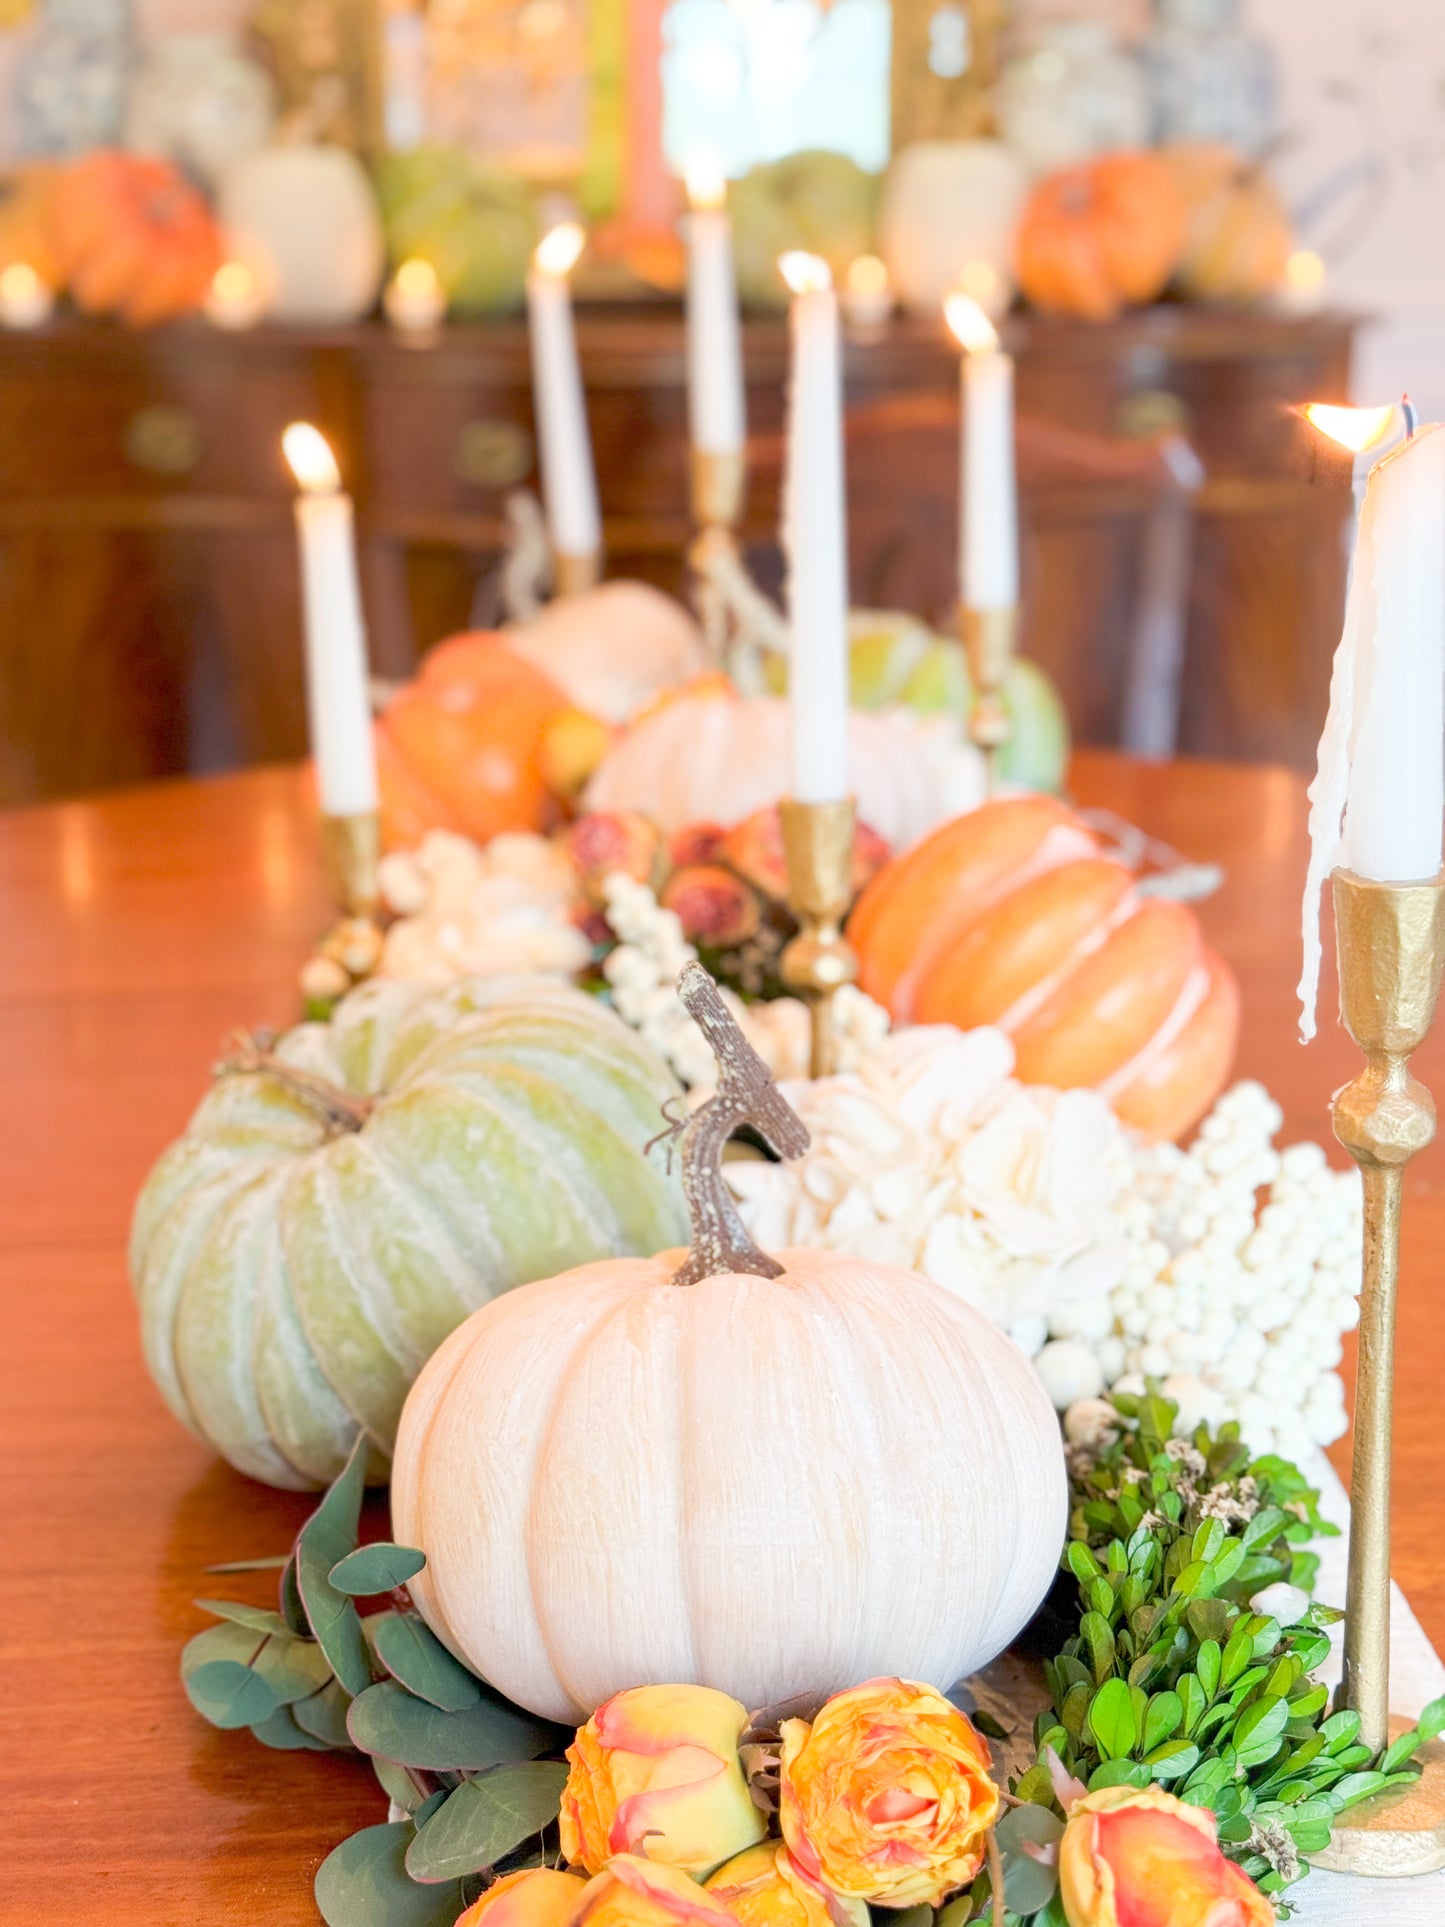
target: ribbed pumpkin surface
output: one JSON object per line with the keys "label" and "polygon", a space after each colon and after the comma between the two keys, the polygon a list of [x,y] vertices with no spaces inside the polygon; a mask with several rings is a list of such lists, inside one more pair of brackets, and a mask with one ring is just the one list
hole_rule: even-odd
{"label": "ribbed pumpkin surface", "polygon": [[1238,992],[1228,968],[1204,945],[1195,913],[1180,903],[1137,894],[1131,872],[1103,854],[1089,827],[1052,797],[1033,796],[996,801],[952,822],[879,872],[860,899],[847,928],[859,956],[862,986],[902,1021],[1000,1026],[1014,1038],[1020,1079],[1059,1087],[1098,1086],[1125,1120],[1154,1136],[1178,1136],[1194,1124],[1219,1092],[1232,1062],[1238,1032]]}
{"label": "ribbed pumpkin surface", "polygon": [[304,1024],[280,1041],[279,1057],[375,1104],[359,1131],[337,1131],[270,1074],[223,1076],[152,1172],[136,1208],[130,1255],[148,1366],[173,1411],[240,1469],[279,1487],[324,1484],[339,1470],[360,1427],[388,1454],[406,1391],[434,1349],[472,1310],[510,1287],[603,1257],[653,1253],[688,1236],[680,1190],[661,1158],[643,1153],[676,1086],[662,1062],[602,1006],[570,988],[547,984],[460,982],[443,990],[379,981],[346,998],[329,1025]]}

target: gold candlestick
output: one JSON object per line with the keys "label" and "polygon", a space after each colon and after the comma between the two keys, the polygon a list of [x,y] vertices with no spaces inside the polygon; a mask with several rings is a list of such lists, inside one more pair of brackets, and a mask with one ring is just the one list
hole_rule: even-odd
{"label": "gold candlestick", "polygon": [[552,564],[553,589],[556,596],[565,597],[583,592],[596,586],[602,577],[602,553],[595,550],[587,553],[571,554],[560,551],[552,551]]}
{"label": "gold candlestick", "polygon": [[781,954],[782,980],[808,1002],[811,1019],[810,1073],[814,1078],[832,1075],[838,1067],[832,1003],[838,989],[857,980],[857,961],[841,930],[852,896],[852,862],[855,828],[855,803],[851,797],[833,802],[808,804],[785,798],[780,805],[790,905],[802,928]]}
{"label": "gold candlestick", "polygon": [[699,531],[718,529],[732,534],[740,524],[746,484],[745,456],[741,450],[730,453],[716,453],[695,449],[690,451],[690,488],[692,519]]}
{"label": "gold candlestick", "polygon": [[1017,608],[978,610],[964,607],[960,609],[960,628],[972,689],[972,706],[967,725],[969,740],[983,753],[987,793],[993,794],[998,784],[998,755],[1011,736],[1011,723],[1003,702],[1003,691],[1017,638]]}
{"label": "gold candlestick", "polygon": [[[1381,884],[1340,868],[1332,874],[1342,1023],[1367,1058],[1364,1070],[1334,1097],[1334,1133],[1360,1166],[1363,1181],[1364,1245],[1356,1388],[1342,1703],[1360,1714],[1360,1742],[1378,1751],[1392,1738],[1389,1708],[1390,1600],[1390,1504],[1394,1347],[1404,1166],[1435,1134],[1435,1102],[1410,1071],[1407,1062],[1431,1029],[1445,960],[1445,876],[1418,884]],[[1336,1822],[1329,1850],[1311,1859],[1334,1870],[1389,1876],[1427,1872],[1445,1866],[1445,1750],[1436,1743],[1427,1752],[1422,1780],[1350,1809]]]}
{"label": "gold candlestick", "polygon": [[341,915],[302,970],[302,988],[309,1005],[324,1010],[354,984],[370,976],[381,958],[382,940],[379,916],[380,817],[377,811],[339,815],[322,813],[320,820],[323,860],[329,887]]}

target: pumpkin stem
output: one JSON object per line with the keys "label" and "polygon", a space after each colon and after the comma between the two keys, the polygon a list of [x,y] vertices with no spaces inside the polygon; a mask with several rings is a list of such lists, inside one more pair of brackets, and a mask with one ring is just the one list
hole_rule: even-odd
{"label": "pumpkin stem", "polygon": [[678,994],[712,1049],[719,1071],[717,1091],[686,1120],[672,1123],[663,1138],[680,1140],[683,1188],[692,1223],[693,1241],[689,1257],[670,1282],[687,1286],[717,1274],[747,1273],[765,1277],[778,1277],[784,1268],[755,1244],[743,1224],[722,1173],[723,1146],[738,1127],[750,1122],[781,1158],[798,1157],[809,1145],[808,1129],[779,1092],[771,1072],[736,1023],[711,976],[699,962],[689,962],[678,980]]}
{"label": "pumpkin stem", "polygon": [[315,1112],[327,1126],[330,1134],[361,1131],[374,1107],[375,1099],[354,1095],[320,1077],[284,1062],[274,1054],[275,1034],[265,1031],[235,1033],[233,1054],[216,1065],[212,1074],[218,1079],[238,1075],[266,1075]]}

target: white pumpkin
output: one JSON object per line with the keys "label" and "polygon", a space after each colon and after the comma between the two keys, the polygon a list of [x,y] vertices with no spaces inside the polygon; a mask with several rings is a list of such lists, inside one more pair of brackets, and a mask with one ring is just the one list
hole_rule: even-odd
{"label": "white pumpkin", "polygon": [[1067,1521],[1067,1485],[1058,1422],[1034,1371],[1018,1348],[969,1307],[917,1274],[834,1253],[791,1249],[772,1259],[751,1245],[720,1180],[721,1141],[746,1116],[787,1156],[805,1147],[808,1136],[732,1023],[700,965],[684,972],[684,998],[720,1052],[720,1093],[684,1127],[684,1183],[695,1218],[693,1255],[593,1263],[495,1300],[453,1334],[419,1377],[402,1415],[390,1492],[395,1536],[428,1556],[410,1590],[429,1624],[451,1649],[518,1704],[573,1724],[616,1691],[643,1683],[701,1682],[757,1707],[894,1674],[947,1686],[1002,1651],[1036,1609],[1056,1569]]}
{"label": "white pumpkin", "polygon": [[1014,230],[1028,190],[1028,175],[1012,150],[995,140],[917,142],[898,151],[889,166],[880,221],[880,248],[903,306],[936,319],[944,294],[961,282],[993,314],[1004,312],[1012,298],[1012,258]]}
{"label": "white pumpkin", "polygon": [[[788,782],[790,721],[787,701],[775,697],[741,698],[707,690],[677,698],[642,718],[609,750],[586,788],[585,808],[595,811],[633,810],[648,816],[669,834],[692,823],[713,822],[728,827],[778,800]],[[975,751],[950,743],[910,717],[852,710],[849,717],[849,775],[860,817],[896,850],[907,849],[942,822],[982,799],[982,779]]]}
{"label": "white pumpkin", "polygon": [[694,680],[713,666],[698,623],[679,602],[645,582],[618,580],[548,603],[535,618],[506,632],[508,647],[558,684],[576,707],[613,724],[625,723],[663,692]]}
{"label": "white pumpkin", "polygon": [[367,313],[377,298],[386,259],[381,224],[371,180],[356,156],[336,146],[300,144],[266,146],[228,168],[221,185],[217,212],[234,256],[245,261],[257,276],[268,314],[281,321],[316,324],[346,323]]}

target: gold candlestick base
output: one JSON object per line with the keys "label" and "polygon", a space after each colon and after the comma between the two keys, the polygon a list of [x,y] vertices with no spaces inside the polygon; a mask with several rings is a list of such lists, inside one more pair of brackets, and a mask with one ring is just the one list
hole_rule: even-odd
{"label": "gold candlestick base", "polygon": [[602,557],[599,550],[583,554],[570,554],[553,550],[552,560],[553,593],[560,598],[580,593],[597,586],[602,577]]}
{"label": "gold candlestick base", "polygon": [[780,808],[791,907],[802,929],[781,954],[782,980],[808,1002],[812,1023],[810,1069],[813,1078],[832,1075],[838,1069],[832,1001],[840,988],[857,980],[857,961],[841,930],[852,896],[852,863],[855,829],[855,805],[852,797],[832,803],[806,803],[785,798]]}
{"label": "gold candlestick base", "polygon": [[[1437,1738],[1421,1750],[1422,1775],[1414,1784],[1391,1789],[1348,1810],[1334,1822],[1329,1848],[1308,1856],[1312,1865],[1324,1870],[1380,1878],[1394,1878],[1431,1873],[1445,1868],[1445,1746]],[[1392,1738],[1407,1730],[1415,1722],[1395,1717],[1388,1722]]]}
{"label": "gold candlestick base", "polygon": [[331,892],[341,915],[302,970],[302,987],[308,1006],[319,1012],[326,1009],[355,984],[372,975],[383,951],[379,915],[380,818],[375,811],[344,815],[322,814],[320,821],[324,866]]}
{"label": "gold candlestick base", "polygon": [[[1332,875],[1342,1023],[1367,1058],[1364,1070],[1333,1099],[1334,1133],[1362,1169],[1364,1236],[1351,1490],[1351,1520],[1341,1703],[1360,1715],[1360,1741],[1376,1752],[1389,1743],[1390,1504],[1394,1345],[1404,1167],[1435,1135],[1435,1107],[1429,1092],[1411,1075],[1407,1062],[1431,1029],[1445,961],[1445,877],[1416,884],[1382,884],[1340,868]],[[1341,1816],[1324,1865],[1381,1876],[1423,1871],[1422,1854],[1432,1867],[1445,1865],[1445,1764],[1444,1759],[1399,1798],[1377,1800]]]}
{"label": "gold candlestick base", "polygon": [[992,795],[997,787],[999,752],[1011,737],[1012,725],[1003,703],[1003,690],[1015,648],[1018,622],[1017,608],[979,610],[962,607],[958,616],[972,689],[972,708],[966,724],[969,739],[983,754],[987,792]]}

